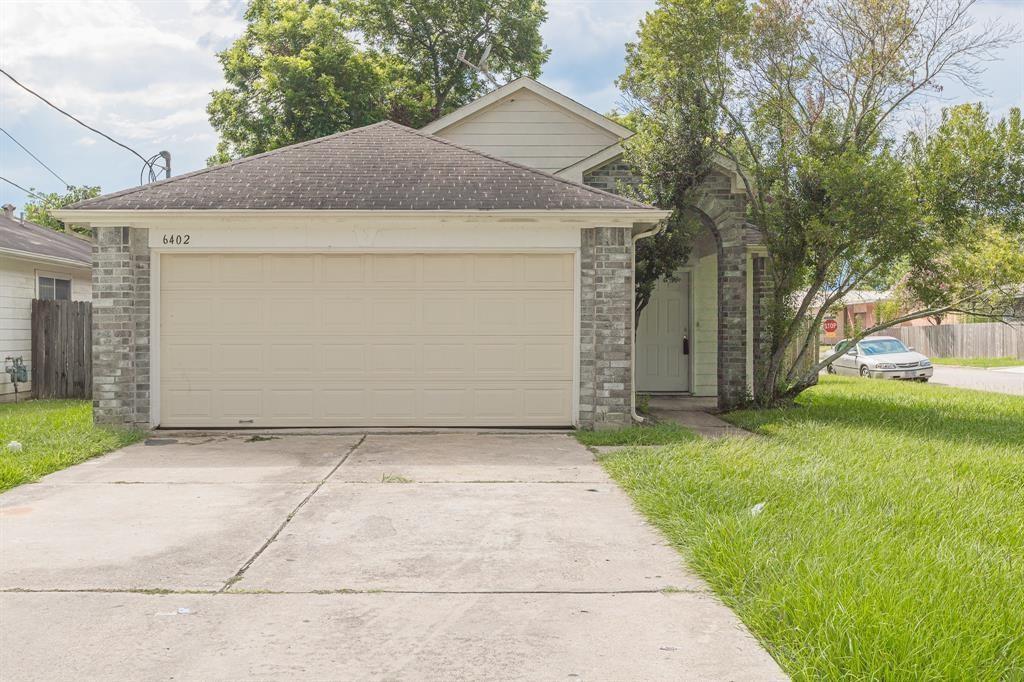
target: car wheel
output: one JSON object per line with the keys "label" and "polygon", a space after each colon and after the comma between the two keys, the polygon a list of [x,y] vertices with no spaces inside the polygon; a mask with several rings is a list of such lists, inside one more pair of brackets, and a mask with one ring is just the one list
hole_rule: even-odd
{"label": "car wheel", "polygon": [[869,370],[867,366],[863,364],[860,368],[860,376],[864,378],[869,378]]}

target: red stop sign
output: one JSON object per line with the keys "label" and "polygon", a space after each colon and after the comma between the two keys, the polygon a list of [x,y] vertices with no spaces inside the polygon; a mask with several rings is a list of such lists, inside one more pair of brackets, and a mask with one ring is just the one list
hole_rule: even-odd
{"label": "red stop sign", "polygon": [[826,319],[823,324],[824,331],[830,334],[835,333],[838,329],[838,324],[837,320],[833,319]]}

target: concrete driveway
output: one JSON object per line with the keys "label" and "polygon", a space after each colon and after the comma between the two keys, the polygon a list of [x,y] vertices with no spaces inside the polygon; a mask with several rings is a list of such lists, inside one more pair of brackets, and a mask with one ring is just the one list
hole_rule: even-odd
{"label": "concrete driveway", "polygon": [[292,435],[252,442],[242,435],[150,440],[0,495],[0,670],[4,679],[454,679],[763,680],[784,678],[772,659],[641,517],[586,450],[566,435],[544,434]]}

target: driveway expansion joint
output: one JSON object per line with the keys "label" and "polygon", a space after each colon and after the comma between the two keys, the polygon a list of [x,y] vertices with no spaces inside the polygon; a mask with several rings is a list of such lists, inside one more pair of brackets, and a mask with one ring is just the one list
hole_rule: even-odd
{"label": "driveway expansion joint", "polygon": [[714,594],[709,589],[695,588],[678,588],[667,586],[661,588],[637,589],[599,589],[561,590],[557,589],[491,590],[415,590],[359,589],[287,590],[204,589],[126,588],[78,588],[74,589],[48,588],[1,588],[0,593],[29,594],[134,594],[152,596],[173,595],[234,596],[285,595],[426,595],[430,596],[515,595],[581,595],[704,594],[709,595]]}
{"label": "driveway expansion joint", "polygon": [[356,443],[349,448],[334,467],[329,471],[286,517],[285,519],[258,550],[242,565],[234,575],[225,582],[218,592],[223,593],[243,578],[245,573],[272,543],[278,538],[280,534],[302,508],[327,482],[330,478],[349,458],[352,454],[366,439],[367,435],[363,434]]}

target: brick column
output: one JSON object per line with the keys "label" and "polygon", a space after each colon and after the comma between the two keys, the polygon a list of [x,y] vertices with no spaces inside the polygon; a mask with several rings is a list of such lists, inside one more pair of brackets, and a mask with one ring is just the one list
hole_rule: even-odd
{"label": "brick column", "polygon": [[758,391],[758,386],[766,375],[767,367],[770,357],[770,338],[768,323],[773,290],[769,258],[765,255],[755,254],[752,258],[753,326],[754,337],[752,341],[754,345],[753,351],[754,365],[753,371],[755,395]]}
{"label": "brick column", "polygon": [[150,259],[147,230],[125,227],[97,227],[95,231],[92,279],[93,302],[92,321],[93,387],[94,421],[98,424],[145,427],[149,426],[150,294]]}
{"label": "brick column", "polygon": [[581,267],[580,427],[588,429],[609,429],[631,425],[632,386],[633,282],[631,228],[596,227],[582,230]]}
{"label": "brick column", "polygon": [[718,364],[719,408],[730,409],[743,403],[747,392],[747,356],[746,347],[747,325],[746,321],[747,307],[746,297],[747,293],[746,250],[743,244],[727,244],[723,233],[723,242],[718,265],[719,295]]}

